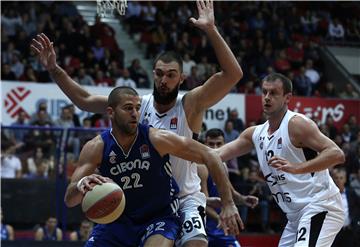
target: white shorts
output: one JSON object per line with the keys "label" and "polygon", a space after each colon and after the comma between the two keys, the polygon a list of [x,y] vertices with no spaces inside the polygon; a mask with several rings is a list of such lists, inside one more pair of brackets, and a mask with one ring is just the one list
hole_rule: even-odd
{"label": "white shorts", "polygon": [[300,213],[288,215],[287,214],[288,222],[284,230],[279,243],[279,247],[287,247],[291,246],[296,247],[329,247],[333,242],[337,234],[341,229],[344,224],[345,215],[342,204],[340,192],[339,193],[331,197],[326,200],[309,203]]}
{"label": "white shorts", "polygon": [[182,197],[180,200],[180,206],[179,210],[181,218],[182,226],[181,231],[177,240],[176,241],[176,246],[182,246],[186,242],[190,240],[199,240],[207,242],[206,232],[205,227],[205,219],[206,213],[205,209],[206,205],[206,196],[201,192],[196,192],[196,193]]}

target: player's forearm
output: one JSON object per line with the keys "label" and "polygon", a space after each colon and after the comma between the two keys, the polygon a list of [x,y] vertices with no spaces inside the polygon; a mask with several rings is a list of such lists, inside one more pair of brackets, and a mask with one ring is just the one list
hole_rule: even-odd
{"label": "player's forearm", "polygon": [[317,157],[313,159],[300,164],[299,173],[303,173],[301,174],[307,173],[316,172],[324,170],[334,166],[338,164],[341,164],[345,162],[345,156],[342,150],[337,147],[332,147],[327,149],[326,149],[320,153]]}
{"label": "player's forearm", "polygon": [[93,104],[87,103],[87,100],[91,95],[76,82],[57,64],[53,69],[49,70],[50,75],[61,89],[69,98],[76,106],[83,110],[91,112],[100,112],[100,113],[104,112],[106,107],[99,104]]}
{"label": "player's forearm", "polygon": [[205,30],[209,39],[211,42],[215,52],[217,58],[221,68],[224,74],[227,78],[227,83],[230,83],[234,85],[243,77],[243,73],[241,68],[230,48],[225,41],[218,31],[217,26],[212,26]]}
{"label": "player's forearm", "polygon": [[224,167],[219,157],[215,155],[211,155],[206,163],[210,174],[218,188],[219,193],[223,205],[234,203],[233,200],[231,190],[231,184],[229,180]]}
{"label": "player's forearm", "polygon": [[219,221],[219,215],[212,207],[208,206],[206,206],[206,212],[207,216],[211,218],[217,222]]}
{"label": "player's forearm", "polygon": [[65,196],[64,201],[67,207],[73,207],[81,203],[83,196],[83,194],[78,190],[77,186],[77,182],[71,182],[68,186]]}

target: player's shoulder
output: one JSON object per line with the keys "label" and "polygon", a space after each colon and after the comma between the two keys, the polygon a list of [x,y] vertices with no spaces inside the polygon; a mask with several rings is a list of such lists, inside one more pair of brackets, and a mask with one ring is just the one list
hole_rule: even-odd
{"label": "player's shoulder", "polygon": [[97,135],[97,136],[90,140],[84,145],[83,149],[86,150],[92,150],[100,148],[103,148],[104,144],[104,142],[103,138],[99,135]]}

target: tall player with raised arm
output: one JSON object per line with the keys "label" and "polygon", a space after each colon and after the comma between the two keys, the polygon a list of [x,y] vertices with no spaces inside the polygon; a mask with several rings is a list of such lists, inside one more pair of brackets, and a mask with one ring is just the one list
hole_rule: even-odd
{"label": "tall player with raised arm", "polygon": [[[183,95],[178,95],[178,91],[185,78],[182,72],[182,58],[173,52],[166,52],[158,56],[154,63],[154,91],[152,95],[145,95],[142,99],[140,122],[149,124],[156,128],[167,129],[181,136],[192,137],[200,132],[204,113],[207,109],[221,100],[242,77],[242,71],[235,57],[215,26],[213,0],[198,0],[197,5],[199,19],[189,18],[193,25],[204,31],[211,42],[220,65],[221,71],[211,76],[203,85],[196,88]],[[177,242],[177,246],[206,246],[207,242],[204,221],[206,199],[204,194],[200,192],[200,180],[197,174],[196,166],[187,161],[171,156],[174,177],[179,186],[180,192],[180,209],[183,229]],[[52,44],[45,35],[41,34],[32,43],[32,48],[38,55],[41,62],[64,92],[79,108],[92,112],[104,112],[107,105],[107,96],[91,95],[74,81],[67,74],[56,62],[56,55]],[[233,201],[222,201],[223,210],[232,211],[234,216],[241,222],[239,228],[244,227]],[[236,228],[231,234],[238,234],[240,229]]]}
{"label": "tall player with raised arm", "polygon": [[343,224],[344,220],[344,212],[339,191],[329,174],[328,168],[344,162],[344,155],[342,151],[334,142],[324,135],[320,131],[313,121],[301,114],[288,110],[288,104],[292,94],[292,82],[286,77],[281,74],[274,73],[265,77],[262,82],[262,97],[263,111],[268,120],[263,124],[250,127],[243,131],[237,139],[223,146],[218,150],[223,160],[227,160],[248,153],[255,147],[260,166],[274,199],[286,215],[288,222],[282,234],[279,245],[283,247],[293,246],[326,247],[330,246]]}

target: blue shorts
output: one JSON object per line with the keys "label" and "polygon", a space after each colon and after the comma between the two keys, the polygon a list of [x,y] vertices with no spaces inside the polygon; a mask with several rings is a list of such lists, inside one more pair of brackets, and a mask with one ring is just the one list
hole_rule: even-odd
{"label": "blue shorts", "polygon": [[122,217],[118,220],[109,224],[99,224],[95,226],[85,246],[86,247],[134,247],[143,246],[147,238],[155,234],[159,234],[170,240],[174,240],[177,238],[180,228],[180,222],[178,217],[171,215],[172,216],[158,217],[144,224],[136,224],[128,218]]}

